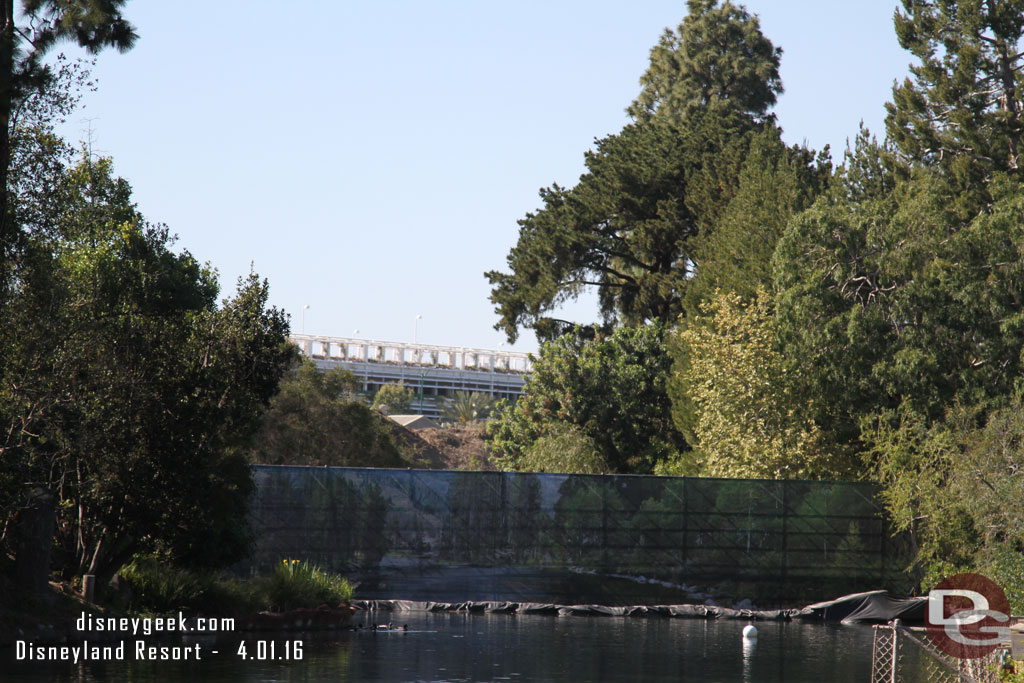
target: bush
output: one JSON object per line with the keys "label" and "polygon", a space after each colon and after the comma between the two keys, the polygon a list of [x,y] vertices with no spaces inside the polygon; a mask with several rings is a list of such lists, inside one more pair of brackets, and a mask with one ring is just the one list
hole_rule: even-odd
{"label": "bush", "polygon": [[131,606],[135,611],[161,613],[176,611],[202,611],[206,613],[237,614],[257,610],[262,602],[250,583],[236,579],[222,577],[212,572],[198,572],[177,568],[150,557],[136,558],[130,563],[122,567],[119,574],[130,583],[132,592]]}
{"label": "bush", "polygon": [[298,560],[283,560],[269,577],[242,580],[209,572],[195,572],[174,567],[151,557],[135,559],[120,570],[120,575],[130,583],[132,591],[131,610],[142,612],[164,613],[178,611],[236,615],[251,613],[264,609],[286,610],[301,607],[314,607],[324,604],[332,606],[351,600],[354,588],[344,577],[325,572],[318,567]]}
{"label": "bush", "polygon": [[284,559],[265,582],[264,595],[268,606],[274,609],[285,610],[301,607],[313,607],[323,604],[332,606],[351,600],[354,589],[346,578],[325,572],[321,568],[303,561]]}

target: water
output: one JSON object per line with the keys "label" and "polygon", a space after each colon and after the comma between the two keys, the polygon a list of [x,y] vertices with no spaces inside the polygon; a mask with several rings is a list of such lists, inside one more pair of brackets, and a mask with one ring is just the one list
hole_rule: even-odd
{"label": "water", "polygon": [[[408,624],[409,631],[318,633],[245,633],[216,639],[152,642],[158,645],[199,644],[204,658],[197,662],[121,662],[53,665],[39,662],[13,662],[14,650],[0,651],[0,679],[33,683],[45,681],[154,681],[295,682],[494,681],[608,682],[631,681],[707,683],[716,682],[867,683],[870,679],[872,640],[871,627],[773,622],[756,623],[760,635],[755,643],[744,642],[741,633],[745,621],[648,618],[524,616],[399,612],[391,613],[356,613],[356,621]],[[275,656],[295,655],[294,641],[302,641],[301,660],[256,660],[258,647],[268,656],[272,645]],[[250,660],[237,656],[239,638],[243,634]]]}

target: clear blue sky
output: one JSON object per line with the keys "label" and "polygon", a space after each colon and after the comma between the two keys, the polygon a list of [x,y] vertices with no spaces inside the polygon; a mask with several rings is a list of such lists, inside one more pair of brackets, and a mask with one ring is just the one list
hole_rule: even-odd
{"label": "clear blue sky", "polygon": [[[291,314],[293,326],[309,333],[411,341],[417,314],[420,342],[494,348],[501,340],[483,271],[505,268],[505,257],[518,238],[517,220],[538,206],[537,190],[554,182],[572,186],[583,170],[583,154],[595,139],[621,130],[651,49],[666,26],[676,27],[686,13],[684,1],[522,0],[516,3],[454,2],[306,2],[283,10],[281,3],[180,0],[176,2],[129,2],[126,11],[141,37],[130,53],[103,52],[94,71],[100,86],[68,128],[75,137],[91,125],[94,151],[114,157],[116,171],[132,183],[141,211],[179,235],[178,246],[218,268],[225,296],[251,265],[270,281],[272,303]],[[786,91],[775,110],[787,142],[832,147],[836,160],[862,120],[880,135],[893,80],[905,77],[910,56],[897,45],[891,24],[894,0],[756,0],[745,4],[760,17],[763,33],[784,50],[781,71]],[[585,323],[597,318],[592,299],[570,307],[569,315]],[[528,330],[513,348],[531,351],[538,345]]]}

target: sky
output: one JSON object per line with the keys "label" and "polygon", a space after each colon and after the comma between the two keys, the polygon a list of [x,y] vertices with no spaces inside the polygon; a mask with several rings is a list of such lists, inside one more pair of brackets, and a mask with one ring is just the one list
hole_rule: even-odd
{"label": "sky", "polygon": [[[131,183],[140,209],[149,220],[167,224],[181,248],[218,269],[224,297],[251,268],[270,282],[271,304],[291,314],[292,332],[492,349],[535,351],[538,343],[529,329],[511,346],[498,331],[485,270],[506,270],[506,257],[518,238],[518,219],[539,207],[538,189],[556,183],[572,187],[584,170],[583,157],[596,139],[618,132],[629,121],[624,110],[637,95],[650,50],[666,27],[677,27],[687,10],[684,1],[521,0],[512,4],[446,0],[361,2],[314,0],[288,7],[260,0],[179,0],[175,2],[128,2],[124,12],[140,34],[136,47],[127,53],[103,52],[92,72],[100,84],[66,125],[69,138],[91,137],[92,151],[114,158],[115,171]],[[880,136],[884,133],[884,107],[895,79],[904,79],[911,57],[898,46],[892,28],[893,0],[751,0],[745,7],[759,16],[763,33],[783,50],[781,74],[785,90],[774,109],[787,143],[831,148],[837,161],[862,122]],[[560,315],[585,323],[597,320],[596,300],[587,296]]]}

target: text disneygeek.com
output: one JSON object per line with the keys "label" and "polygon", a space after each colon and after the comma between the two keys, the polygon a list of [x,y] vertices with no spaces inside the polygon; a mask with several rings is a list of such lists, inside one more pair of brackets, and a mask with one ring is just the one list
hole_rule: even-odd
{"label": "text disneygeek.com", "polygon": [[[181,613],[171,617],[104,617],[91,615],[83,612],[76,622],[76,629],[83,637],[80,643],[68,645],[37,644],[26,640],[15,640],[15,659],[19,661],[66,662],[77,664],[81,662],[122,661],[127,659],[165,661],[200,660],[221,654],[247,660],[302,660],[303,644],[301,640],[243,640],[226,645],[205,643],[174,644],[148,640],[138,636],[164,638],[172,635],[225,633],[234,631],[236,621],[231,618],[186,617]],[[91,643],[88,634],[97,634]]]}

